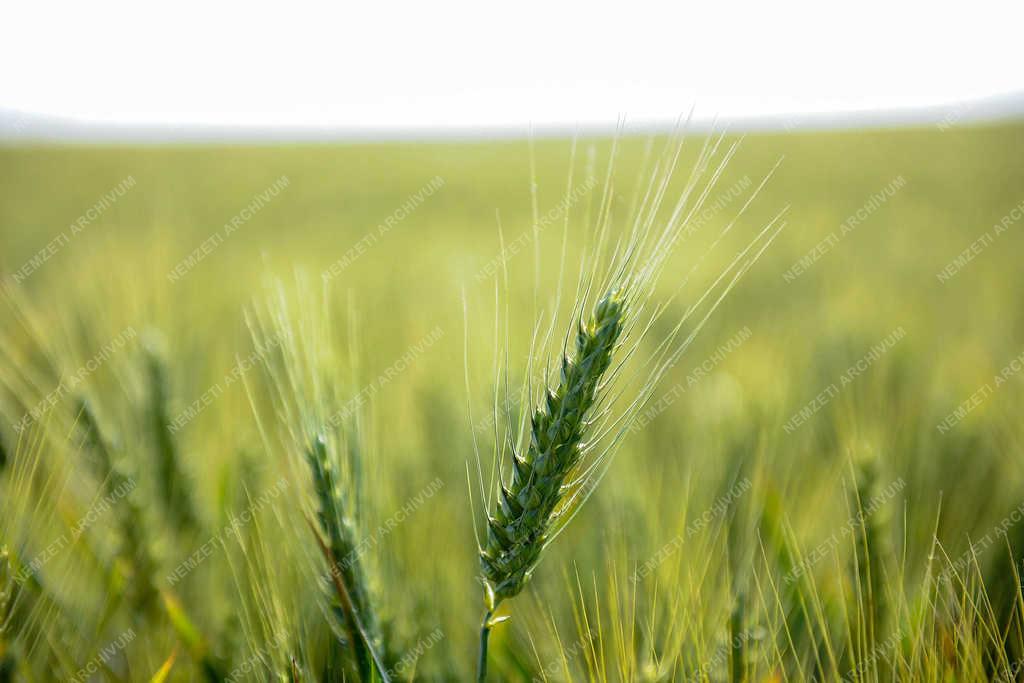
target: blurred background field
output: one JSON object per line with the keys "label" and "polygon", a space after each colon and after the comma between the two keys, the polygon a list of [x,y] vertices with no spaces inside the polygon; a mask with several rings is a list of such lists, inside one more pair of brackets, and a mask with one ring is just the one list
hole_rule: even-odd
{"label": "blurred background field", "polygon": [[[668,294],[698,265],[667,319],[677,318],[770,217],[789,205],[786,229],[724,302],[654,396],[672,395],[643,428],[627,436],[606,480],[538,570],[510,621],[495,631],[491,667],[498,680],[527,680],[543,672],[552,680],[682,680],[700,669],[715,681],[728,675],[740,655],[714,656],[736,611],[754,637],[741,666],[751,680],[821,671],[837,678],[892,632],[901,644],[878,652],[860,677],[885,677],[890,667],[925,678],[948,669],[968,678],[985,672],[985,639],[1013,606],[1016,586],[1002,535],[959,568],[975,598],[983,576],[992,609],[929,586],[927,578],[997,528],[1024,500],[1020,411],[1024,374],[993,378],[1024,352],[1022,222],[991,233],[1024,199],[1024,125],[749,135],[710,193],[697,230],[673,256],[658,287]],[[166,362],[171,416],[178,416],[214,386],[223,389],[174,434],[202,529],[217,529],[246,505],[242,485],[258,497],[287,469],[261,442],[246,385],[260,403],[258,371],[237,382],[224,379],[254,350],[243,312],[268,296],[268,278],[277,275],[294,298],[295,272],[326,291],[341,356],[356,355],[341,394],[354,396],[415,347],[415,358],[378,389],[362,413],[368,500],[366,528],[378,529],[433,482],[442,483],[368,552],[387,633],[398,652],[411,650],[439,628],[441,639],[421,648],[415,674],[422,680],[469,680],[481,607],[480,587],[466,482],[475,428],[482,448],[492,447],[487,420],[494,385],[496,287],[510,306],[513,376],[521,370],[538,310],[534,290],[550,291],[556,281],[563,220],[531,240],[531,166],[535,167],[537,213],[557,212],[572,167],[577,187],[591,174],[603,183],[610,140],[571,140],[539,139],[501,142],[282,146],[8,147],[0,150],[0,271],[8,275],[2,326],[1,440],[5,449],[3,542],[35,557],[96,499],[99,484],[82,456],[70,395],[45,414],[50,432],[36,450],[53,479],[40,488],[54,495],[15,503],[11,482],[41,429],[15,430],[25,413],[127,327],[139,335],[87,376],[84,385],[140,482],[133,496],[151,530],[165,528],[148,502],[159,485],[146,439],[145,345],[156,344]],[[205,532],[153,531],[150,540],[162,589],[182,603],[205,645],[197,647],[163,611],[109,665],[111,677],[146,681],[178,646],[172,680],[193,680],[207,651],[229,671],[261,647],[237,625],[249,597],[236,583],[229,542],[173,587],[164,578],[201,543]],[[38,673],[50,650],[67,666],[86,663],[135,621],[97,561],[82,560],[114,541],[93,533],[55,556],[40,571],[76,630],[49,619],[20,650]],[[875,565],[889,605],[889,624],[866,636],[856,606],[858,528],[811,568],[803,605],[767,579],[785,574],[786,552],[808,553],[837,534],[856,511],[850,498],[864,467],[876,473],[879,489],[902,482],[876,515],[892,554]],[[646,139],[626,137],[615,165],[613,214],[624,216],[641,190]],[[168,274],[282,177],[288,184],[178,278]],[[264,508],[272,561],[286,563],[310,550],[271,521],[287,495]],[[599,187],[585,193],[571,211],[569,264],[575,264],[602,191]],[[68,227],[127,177],[133,186],[74,237]],[[779,158],[778,169],[720,246],[702,256]],[[898,328],[902,338],[847,384],[840,377]],[[693,534],[686,528],[746,479],[752,484]],[[923,604],[934,617],[919,643],[901,628]],[[951,276],[939,275],[986,232],[994,238]],[[25,276],[13,276],[63,231],[70,238]],[[839,392],[796,427],[793,418],[833,383]],[[696,133],[684,148],[678,191],[704,139]],[[992,391],[953,425],[948,416],[986,384]],[[680,537],[682,542],[638,582],[633,573]],[[581,619],[601,637],[562,659],[581,638]],[[378,229],[419,191],[421,199],[385,232]],[[1014,558],[1024,550],[1024,528],[1008,527]],[[315,592],[297,568],[296,596]],[[715,357],[721,346],[745,330],[741,344]],[[783,613],[805,610],[803,626]]]}

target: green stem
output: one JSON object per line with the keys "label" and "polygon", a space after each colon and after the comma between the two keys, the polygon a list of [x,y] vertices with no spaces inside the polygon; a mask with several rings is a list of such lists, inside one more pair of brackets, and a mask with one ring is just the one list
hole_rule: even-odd
{"label": "green stem", "polygon": [[486,677],[488,641],[491,628],[489,623],[494,611],[487,611],[484,616],[480,632],[480,636],[477,675],[477,683],[485,683]]}

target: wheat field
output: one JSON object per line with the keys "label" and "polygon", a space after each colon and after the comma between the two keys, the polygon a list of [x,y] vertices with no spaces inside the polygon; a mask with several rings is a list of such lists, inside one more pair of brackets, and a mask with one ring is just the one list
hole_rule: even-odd
{"label": "wheat field", "polygon": [[1018,576],[1024,551],[1024,435],[1016,408],[1024,397],[1023,124],[735,136],[687,133],[679,149],[673,136],[297,146],[8,147],[0,149],[0,332],[0,681],[468,681],[515,681],[1019,680],[1024,666],[1024,604]]}

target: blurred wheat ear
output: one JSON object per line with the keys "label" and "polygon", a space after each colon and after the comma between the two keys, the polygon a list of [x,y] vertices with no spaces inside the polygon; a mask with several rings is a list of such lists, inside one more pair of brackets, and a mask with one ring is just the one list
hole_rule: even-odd
{"label": "blurred wheat ear", "polygon": [[148,420],[153,434],[153,443],[156,454],[157,488],[167,515],[179,527],[185,529],[195,529],[199,524],[189,487],[189,483],[183,471],[177,442],[171,430],[170,405],[171,390],[162,342],[155,333],[149,333],[143,347],[149,390]]}
{"label": "blurred wheat ear", "polygon": [[379,625],[370,598],[370,594],[359,556],[359,536],[350,516],[346,511],[350,509],[351,502],[346,500],[346,492],[338,485],[325,438],[317,435],[306,453],[318,503],[317,524],[311,526],[329,568],[330,576],[340,602],[338,616],[345,624],[362,679],[368,681],[373,679],[375,667],[384,681],[388,680],[385,667],[379,655],[381,640]]}
{"label": "blurred wheat ear", "polygon": [[136,487],[136,482],[115,457],[116,446],[101,424],[91,401],[81,396],[78,401],[80,420],[86,442],[94,452],[96,476],[104,483],[105,495],[113,498],[120,497],[115,506],[121,542],[120,554],[130,572],[131,596],[137,610],[150,615],[155,614],[158,607],[158,590],[156,586],[156,562],[150,546],[151,539],[144,528],[142,511],[131,495]]}
{"label": "blurred wheat ear", "polygon": [[[306,468],[293,474],[310,482],[311,504],[301,506],[320,553],[316,566],[319,586],[327,590],[331,630],[343,635],[349,649],[339,647],[329,655],[339,662],[351,661],[360,681],[388,681],[386,652],[365,555],[362,502],[362,457],[358,414],[337,395],[340,375],[351,373],[355,360],[341,361],[331,331],[325,296],[316,294],[307,280],[297,277],[297,295],[293,301],[280,281],[275,282],[266,306],[256,305],[246,318],[268,377],[280,445],[267,443],[268,449],[290,453],[289,465]],[[310,306],[310,302],[319,300],[324,306]]]}
{"label": "blurred wheat ear", "polygon": [[17,665],[13,650],[13,643],[8,633],[14,603],[15,581],[16,572],[13,566],[8,549],[5,545],[0,545],[0,681],[13,681]]}
{"label": "blurred wheat ear", "polygon": [[878,647],[878,643],[888,637],[892,625],[893,615],[886,588],[895,561],[894,556],[891,506],[887,504],[887,482],[883,482],[880,458],[873,453],[854,462],[854,501],[859,528],[854,549],[854,563],[853,572],[855,580],[857,608],[863,615],[863,635],[869,652]]}

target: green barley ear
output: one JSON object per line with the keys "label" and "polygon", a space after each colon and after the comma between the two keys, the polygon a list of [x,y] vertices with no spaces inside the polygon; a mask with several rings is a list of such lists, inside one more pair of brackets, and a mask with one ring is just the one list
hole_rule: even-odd
{"label": "green barley ear", "polygon": [[587,419],[596,399],[600,381],[610,366],[616,344],[622,334],[626,309],[615,291],[601,299],[588,321],[580,323],[576,339],[574,356],[562,355],[560,383],[548,390],[542,404],[535,412],[531,421],[529,446],[523,454],[512,453],[512,480],[500,487],[500,499],[488,521],[487,542],[480,554],[481,564],[487,587],[488,610],[492,612],[502,600],[513,597],[521,591],[539,560],[566,489],[566,480],[580,462],[581,449],[589,424]]}
{"label": "green barley ear", "polygon": [[171,421],[169,407],[171,391],[161,341],[155,334],[150,333],[143,344],[145,365],[149,391],[148,422],[152,431],[156,460],[157,490],[168,517],[176,522],[179,527],[194,530],[197,526],[197,519],[186,476],[182,469],[179,449],[170,428]]}

